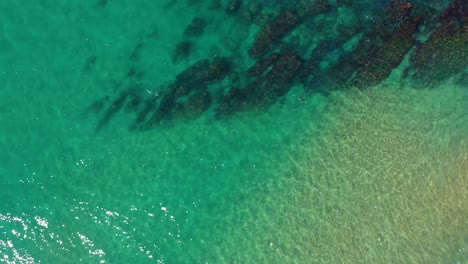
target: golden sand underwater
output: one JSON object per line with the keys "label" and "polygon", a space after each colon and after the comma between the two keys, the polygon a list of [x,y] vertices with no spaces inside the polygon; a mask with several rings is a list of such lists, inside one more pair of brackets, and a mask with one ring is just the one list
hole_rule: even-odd
{"label": "golden sand underwater", "polygon": [[[253,262],[298,263],[458,263],[467,262],[468,190],[468,114],[464,105],[468,100],[468,92],[464,89],[447,85],[436,89],[419,89],[380,87],[364,90],[351,89],[333,94],[327,100],[323,119],[311,128],[299,143],[292,146],[279,169],[288,175],[261,190],[245,190],[248,197],[241,209],[233,209],[229,217],[231,225],[220,225],[218,230],[229,230],[224,241],[208,247],[216,254],[213,258],[231,262],[248,259]],[[239,232],[245,234],[242,241],[238,241]]]}

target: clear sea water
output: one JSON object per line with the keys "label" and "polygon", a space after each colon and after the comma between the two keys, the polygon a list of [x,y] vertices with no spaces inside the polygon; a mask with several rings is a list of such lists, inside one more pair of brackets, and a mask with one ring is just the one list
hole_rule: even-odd
{"label": "clear sea water", "polygon": [[[252,62],[245,54],[259,27],[239,23],[224,12],[210,8],[211,3],[191,1],[72,1],[43,0],[31,2],[2,0],[0,7],[0,262],[15,263],[468,263],[468,88],[447,82],[433,89],[413,89],[410,84],[400,85],[396,80],[401,73],[396,70],[384,85],[363,91],[351,89],[324,94],[307,92],[299,84],[267,111],[259,113],[246,112],[220,118],[207,113],[194,120],[178,120],[145,132],[128,130],[135,113],[120,111],[103,129],[95,130],[101,115],[88,109],[91,104],[106,95],[116,95],[120,86],[136,84],[147,94],[160,94],[179,72],[201,58],[237,54],[239,67],[247,68]],[[174,64],[171,58],[174,46],[183,39],[183,32],[194,16],[208,17],[210,21],[202,36],[194,41],[195,48],[189,58]],[[142,74],[137,80],[126,76],[130,68]]]}

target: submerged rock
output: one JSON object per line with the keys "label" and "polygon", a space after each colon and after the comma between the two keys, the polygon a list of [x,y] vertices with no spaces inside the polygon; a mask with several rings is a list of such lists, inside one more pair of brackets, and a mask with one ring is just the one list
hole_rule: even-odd
{"label": "submerged rock", "polygon": [[93,69],[97,59],[97,56],[93,55],[91,56],[87,59],[83,68],[83,71],[87,72]]}
{"label": "submerged rock", "polygon": [[176,105],[176,98],[173,93],[173,89],[170,92],[163,96],[157,108],[157,109],[153,114],[148,121],[141,125],[140,128],[142,130],[146,130],[152,128],[153,128],[161,121],[166,118],[166,119],[170,117],[173,112]]}
{"label": "submerged rock", "polygon": [[160,98],[154,97],[151,98],[145,101],[143,109],[137,113],[135,120],[131,126],[130,125],[130,130],[135,130],[140,127],[140,125],[144,123],[149,114],[155,110],[153,109],[157,109],[157,104]]}
{"label": "submerged rock", "polygon": [[110,96],[104,96],[104,97],[95,101],[87,108],[86,113],[92,115],[98,114],[100,112],[104,109],[110,98],[108,97]]}
{"label": "submerged rock", "polygon": [[261,28],[256,37],[252,46],[249,50],[248,53],[251,57],[256,58],[261,56],[265,53],[277,42],[281,39],[289,32],[300,22],[300,18],[296,12],[292,10],[283,10],[278,16],[268,23]]}
{"label": "submerged rock", "polygon": [[306,15],[313,15],[324,14],[329,13],[332,9],[332,7],[327,0],[302,0],[301,3]]}
{"label": "submerged rock", "polygon": [[127,90],[121,93],[114,101],[112,101],[110,105],[105,112],[104,115],[99,122],[96,128],[98,130],[102,129],[105,125],[107,125],[109,122],[114,116],[116,114],[121,110],[131,95],[131,91]]}
{"label": "submerged rock", "polygon": [[272,53],[272,54],[265,58],[256,62],[255,65],[248,69],[248,76],[253,77],[255,77],[259,75],[273,65],[280,56],[278,53]]}
{"label": "submerged rock", "polygon": [[226,7],[226,11],[229,13],[236,13],[239,9],[242,3],[242,0],[230,0],[227,5]]}
{"label": "submerged rock", "polygon": [[198,37],[202,35],[206,26],[208,25],[207,21],[202,18],[198,17],[194,17],[190,25],[185,29],[184,34],[185,36],[190,37]]}
{"label": "submerged rock", "polygon": [[206,60],[206,59],[198,61],[185,70],[180,74],[176,78],[176,83],[189,87],[191,89],[198,87],[207,85],[221,79],[226,76],[230,69],[230,64],[228,59],[223,57],[219,57],[221,58],[216,58],[212,61]]}
{"label": "submerged rock", "polygon": [[254,0],[247,2],[245,8],[240,9],[238,15],[241,19],[241,21],[251,24],[257,16],[261,13],[263,7],[261,2],[257,0]]}
{"label": "submerged rock", "polygon": [[419,25],[423,22],[423,17],[416,17],[408,19],[404,22],[393,32],[382,36],[383,43],[381,46],[374,48],[366,62],[361,68],[357,70],[356,76],[350,84],[358,86],[372,86],[377,84],[389,76],[392,70],[397,67],[406,55],[416,43],[416,41],[412,35],[417,32]]}
{"label": "submerged rock", "polygon": [[171,61],[176,63],[182,60],[186,60],[189,56],[191,52],[192,47],[192,43],[188,41],[182,41],[176,45],[175,49],[173,52],[171,58],[173,60]]}
{"label": "submerged rock", "polygon": [[[177,76],[175,81],[169,88],[169,92],[164,95],[158,104],[154,103],[148,104],[140,114],[138,119],[133,127],[140,127],[143,131],[154,127],[164,120],[171,120],[174,118],[183,117],[196,118],[204,111],[208,109],[212,101],[211,95],[207,90],[207,86],[223,79],[229,72],[230,68],[230,64],[227,58],[222,57],[211,60],[200,60],[189,67]],[[152,111],[153,113],[150,118],[145,122],[146,118]]]}
{"label": "submerged rock", "polygon": [[288,92],[292,85],[293,81],[303,64],[302,60],[296,52],[291,50],[287,50],[280,53],[274,54],[262,61],[258,63],[251,68],[251,72],[258,77],[247,85],[245,88],[234,88],[230,89],[223,99],[217,110],[218,114],[227,114],[233,112],[247,110],[259,110],[266,109],[273,105],[277,100]]}
{"label": "submerged rock", "polygon": [[294,78],[300,69],[303,62],[297,53],[293,51],[288,51],[281,54],[274,65],[272,66],[271,70],[265,73],[264,78],[260,78],[252,84],[255,91],[254,102],[256,108],[268,108],[280,97],[286,94],[289,90],[292,84]]}
{"label": "submerged rock", "polygon": [[408,18],[410,12],[412,8],[412,4],[411,3],[406,1],[407,0],[395,0],[397,1],[392,1],[388,7],[387,8],[387,17],[386,23],[392,25],[398,25],[407,18]]}
{"label": "submerged rock", "polygon": [[203,91],[196,93],[189,97],[183,104],[183,112],[185,117],[194,118],[198,117],[199,116],[206,110],[210,107],[212,100],[210,93],[206,91]]}
{"label": "submerged rock", "polygon": [[414,73],[414,78],[425,83],[431,83],[436,84],[458,73],[468,66],[468,2],[461,0],[454,0],[442,13],[439,17],[439,25],[433,31],[428,40],[419,45],[410,60]]}
{"label": "submerged rock", "polygon": [[[219,8],[219,12],[236,14],[232,19],[262,25],[247,53],[249,57],[255,59],[255,63],[247,70],[241,66],[235,69],[233,62],[246,60],[241,55],[232,60],[220,56],[222,50],[216,49],[206,57],[215,58],[198,60],[178,74],[162,95],[146,95],[144,87],[136,94],[129,89],[96,104],[93,108],[99,108],[102,116],[97,129],[103,128],[122,108],[136,114],[131,129],[146,130],[164,122],[180,118],[196,118],[213,106],[218,116],[241,111],[263,111],[283,99],[294,84],[303,84],[315,92],[334,87],[354,86],[362,88],[376,85],[388,77],[407,55],[411,55],[409,76],[426,81],[448,78],[468,66],[468,5],[465,0],[455,0],[438,16],[434,10],[405,0],[392,0],[385,10],[381,3],[376,3],[364,11],[374,17],[367,19],[353,19],[344,24],[352,26],[341,28],[330,28],[327,24],[334,19],[328,13],[336,11],[341,19],[349,12],[363,8],[365,4],[350,0],[329,1],[325,0],[293,0],[285,5],[298,7],[302,10],[282,9],[276,14],[274,8],[278,1],[271,2],[272,11],[261,13],[262,1],[227,0]],[[172,61],[176,63],[189,57],[192,49],[191,39],[177,43],[172,54]],[[188,38],[202,35],[208,21],[200,17],[195,17],[184,33]],[[132,64],[128,75],[124,77],[135,83],[144,83],[140,78],[146,76],[136,70],[140,68]],[[143,43],[138,43],[130,56],[130,62],[138,63]],[[297,36],[286,37],[300,22],[304,25]],[[231,34],[233,43],[248,36],[241,34]],[[85,69],[91,68],[96,59],[91,56]],[[232,51],[238,53],[240,45],[232,45]],[[466,74],[460,76],[459,81],[466,80]],[[245,25],[240,31],[247,32]],[[322,14],[315,20],[314,15]],[[420,28],[423,23],[426,29]]]}
{"label": "submerged rock", "polygon": [[339,59],[337,64],[332,66],[327,72],[328,84],[333,87],[339,87],[346,83],[350,84],[357,87],[368,87],[379,83],[389,76],[392,70],[399,65],[402,60],[414,46],[416,44],[416,40],[413,36],[418,30],[420,26],[426,19],[423,13],[418,13],[412,14],[412,9],[405,1],[395,0],[388,5],[386,12],[382,20],[377,22],[371,31],[364,34],[355,47],[351,52],[342,54]]}

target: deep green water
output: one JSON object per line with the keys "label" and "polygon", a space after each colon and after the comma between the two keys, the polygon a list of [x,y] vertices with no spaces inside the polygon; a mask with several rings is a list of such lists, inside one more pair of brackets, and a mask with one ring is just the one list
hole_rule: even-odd
{"label": "deep green water", "polygon": [[[382,112],[344,92],[345,100],[341,101],[341,92],[313,93],[298,83],[268,110],[243,112],[216,118],[212,108],[196,119],[176,119],[146,131],[129,131],[136,113],[122,109],[101,129],[95,130],[102,117],[102,111],[89,110],[89,106],[104,96],[115,98],[124,87],[136,85],[145,96],[161,96],[178,73],[199,59],[223,56],[233,57],[241,71],[254,63],[246,54],[259,27],[241,23],[221,9],[211,8],[212,2],[176,1],[67,1],[45,0],[31,2],[3,0],[0,6],[0,262],[13,263],[313,263],[426,263],[431,259],[436,263],[466,263],[468,254],[467,191],[468,90],[465,84],[447,82],[433,89],[412,89],[411,83],[400,86],[397,69],[386,83],[397,97],[375,96],[391,110]],[[395,139],[395,145],[382,141],[385,151],[376,153],[358,147],[377,144],[370,136],[357,133],[355,139],[340,144],[340,131],[334,120],[348,120],[348,105],[363,104],[363,109],[383,118],[369,121],[367,128],[375,127],[376,134],[391,131],[397,133],[376,137]],[[193,50],[187,58],[174,62],[171,57],[175,46],[184,39],[183,32],[195,15],[210,19],[201,37],[193,39]],[[384,162],[369,167],[369,175],[383,175],[379,181],[371,176],[351,187],[342,184],[358,174],[351,164],[368,164],[358,158],[382,154]],[[381,194],[382,198],[380,213],[365,213],[361,207]],[[398,182],[402,192],[372,189],[382,181]],[[418,151],[408,148],[407,165],[398,163],[403,152],[392,152],[393,146],[414,146]],[[364,19],[341,8],[337,15],[348,23]],[[430,186],[441,186],[425,193],[420,177],[429,174]],[[423,199],[405,202],[412,190],[426,194]],[[330,153],[347,153],[333,165]],[[377,232],[387,240],[385,245],[377,243]],[[273,1],[264,10],[274,10],[278,4]],[[127,75],[130,70],[140,73],[137,77]],[[391,123],[393,119],[415,123]],[[351,136],[353,126],[344,126]],[[418,135],[428,135],[424,140],[418,141]],[[400,204],[409,204],[409,212]],[[416,225],[427,231],[415,231]],[[381,128],[389,123],[389,129]]]}

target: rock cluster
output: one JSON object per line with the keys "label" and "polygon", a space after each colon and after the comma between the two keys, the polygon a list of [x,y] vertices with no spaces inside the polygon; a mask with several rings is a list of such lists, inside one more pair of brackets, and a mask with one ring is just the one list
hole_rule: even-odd
{"label": "rock cluster", "polygon": [[283,10],[278,16],[268,23],[262,27],[256,37],[252,46],[248,52],[251,57],[257,58],[267,52],[269,48],[280,40],[289,32],[299,23],[300,19],[298,15],[295,11],[291,10]]}
{"label": "rock cluster", "polygon": [[276,102],[278,98],[286,94],[290,88],[296,75],[302,66],[303,62],[296,52],[287,50],[283,52],[271,54],[270,56],[258,62],[248,70],[250,76],[258,77],[243,88],[233,88],[229,90],[227,94],[223,97],[222,102],[216,111],[223,114],[246,110],[257,110],[266,109]]}
{"label": "rock cluster", "polygon": [[[327,16],[337,16],[338,11],[349,10],[358,14],[363,7],[363,3],[345,0],[332,1],[320,0],[291,0],[290,4],[269,11],[258,1],[229,0],[225,6],[213,5],[240,22],[261,25],[247,51],[248,56],[255,62],[247,69],[240,67],[238,53],[223,57],[215,55],[209,59],[202,59],[192,64],[176,76],[163,95],[155,96],[142,93],[142,87],[134,87],[123,89],[114,100],[110,95],[94,103],[89,109],[103,112],[98,129],[106,125],[122,108],[136,113],[131,129],[145,130],[172,119],[196,118],[211,108],[220,117],[241,111],[253,111],[266,110],[287,94],[293,85],[298,84],[315,91],[321,91],[351,86],[362,88],[376,85],[386,79],[395,68],[399,66],[405,57],[409,58],[410,65],[404,76],[427,82],[441,81],[463,71],[468,65],[468,3],[464,0],[454,0],[439,14],[431,6],[404,0],[393,0],[383,9],[370,20],[363,24],[351,20],[347,25],[337,24],[335,29],[340,32],[346,27],[346,34],[323,34],[315,38],[330,20]],[[189,61],[196,38],[202,35],[208,23],[203,17],[195,17],[184,32],[185,39],[175,46],[171,57],[173,62]],[[139,60],[140,50],[145,47],[139,45],[132,54],[131,61]],[[128,77],[136,78],[143,75],[133,68],[129,72]],[[85,66],[86,71],[90,71],[97,59],[93,57]],[[423,30],[430,33],[425,41],[416,36]],[[353,39],[354,44],[346,46]],[[466,74],[459,78],[466,80]]]}
{"label": "rock cluster", "polygon": [[439,15],[439,24],[433,31],[428,40],[422,43],[417,48],[415,53],[411,58],[412,69],[414,73],[414,78],[426,84],[434,84],[444,80],[458,73],[468,66],[468,3],[463,0],[455,0]]}

